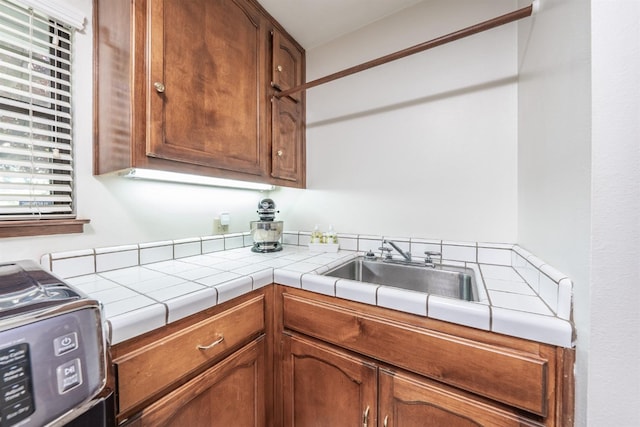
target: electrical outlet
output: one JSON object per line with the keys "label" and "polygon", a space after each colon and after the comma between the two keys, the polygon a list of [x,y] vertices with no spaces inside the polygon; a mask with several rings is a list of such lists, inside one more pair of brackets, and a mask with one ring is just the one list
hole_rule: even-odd
{"label": "electrical outlet", "polygon": [[212,234],[215,235],[220,234],[222,233],[221,226],[221,222],[219,217],[215,217],[213,220],[213,230]]}
{"label": "electrical outlet", "polygon": [[220,217],[214,217],[213,222],[213,233],[211,234],[216,235],[223,234],[228,232],[229,226],[227,225],[223,225]]}

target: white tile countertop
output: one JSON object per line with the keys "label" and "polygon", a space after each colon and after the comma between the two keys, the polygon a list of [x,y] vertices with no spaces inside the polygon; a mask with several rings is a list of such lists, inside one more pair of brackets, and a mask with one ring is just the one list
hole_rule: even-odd
{"label": "white tile countertop", "polygon": [[284,250],[273,253],[255,253],[250,250],[251,243],[249,233],[243,233],[47,254],[40,259],[42,265],[74,286],[102,303],[111,334],[111,343],[116,344],[274,282],[328,295],[393,309],[489,331],[565,347],[572,347],[574,338],[571,320],[571,281],[565,276],[516,245],[490,244],[419,239],[387,238],[413,253],[435,250],[442,253],[443,263],[464,266],[474,269],[480,301],[472,302],[395,288],[324,276],[324,272],[381,245],[382,236],[339,235],[341,250],[335,253],[311,252],[307,246],[309,232],[284,232]]}

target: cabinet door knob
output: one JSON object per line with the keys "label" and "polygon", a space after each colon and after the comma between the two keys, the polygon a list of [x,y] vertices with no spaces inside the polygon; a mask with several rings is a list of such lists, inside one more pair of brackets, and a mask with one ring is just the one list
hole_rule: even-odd
{"label": "cabinet door knob", "polygon": [[165,91],[165,86],[163,83],[159,82],[155,82],[154,85],[155,88],[158,93],[164,93]]}
{"label": "cabinet door knob", "polygon": [[282,157],[284,153],[283,154],[283,150],[278,150],[276,153],[278,157]]}
{"label": "cabinet door knob", "polygon": [[388,415],[386,416],[385,417],[383,423],[383,427],[388,427],[388,417],[389,419]]}
{"label": "cabinet door knob", "polygon": [[276,69],[278,72],[282,72],[283,70],[283,69],[282,65],[277,65]]}

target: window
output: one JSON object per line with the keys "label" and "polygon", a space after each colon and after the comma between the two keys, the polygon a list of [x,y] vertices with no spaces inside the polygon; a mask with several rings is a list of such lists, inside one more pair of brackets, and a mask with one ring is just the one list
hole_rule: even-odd
{"label": "window", "polygon": [[25,6],[18,0],[0,0],[0,224],[0,236],[15,235],[51,234],[51,232],[38,232],[23,234],[3,234],[2,229],[13,226],[23,226],[29,223],[42,225],[51,220],[59,220],[54,223],[58,226],[75,217],[71,98],[71,48],[73,40],[73,28],[46,14]]}

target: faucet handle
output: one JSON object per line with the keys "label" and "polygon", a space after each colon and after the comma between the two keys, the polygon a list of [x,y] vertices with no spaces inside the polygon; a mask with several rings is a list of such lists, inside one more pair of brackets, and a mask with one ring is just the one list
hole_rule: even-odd
{"label": "faucet handle", "polygon": [[434,257],[439,257],[441,261],[439,262],[442,263],[442,256],[440,252],[434,251],[425,251],[424,254],[426,255],[425,260],[425,264],[430,265],[428,266],[433,266],[435,265],[432,259],[432,255]]}
{"label": "faucet handle", "polygon": [[392,249],[388,247],[384,246],[384,242],[382,247],[377,248],[384,253],[386,252],[386,254],[384,256],[385,259],[388,260],[392,259],[392,257],[391,253]]}

